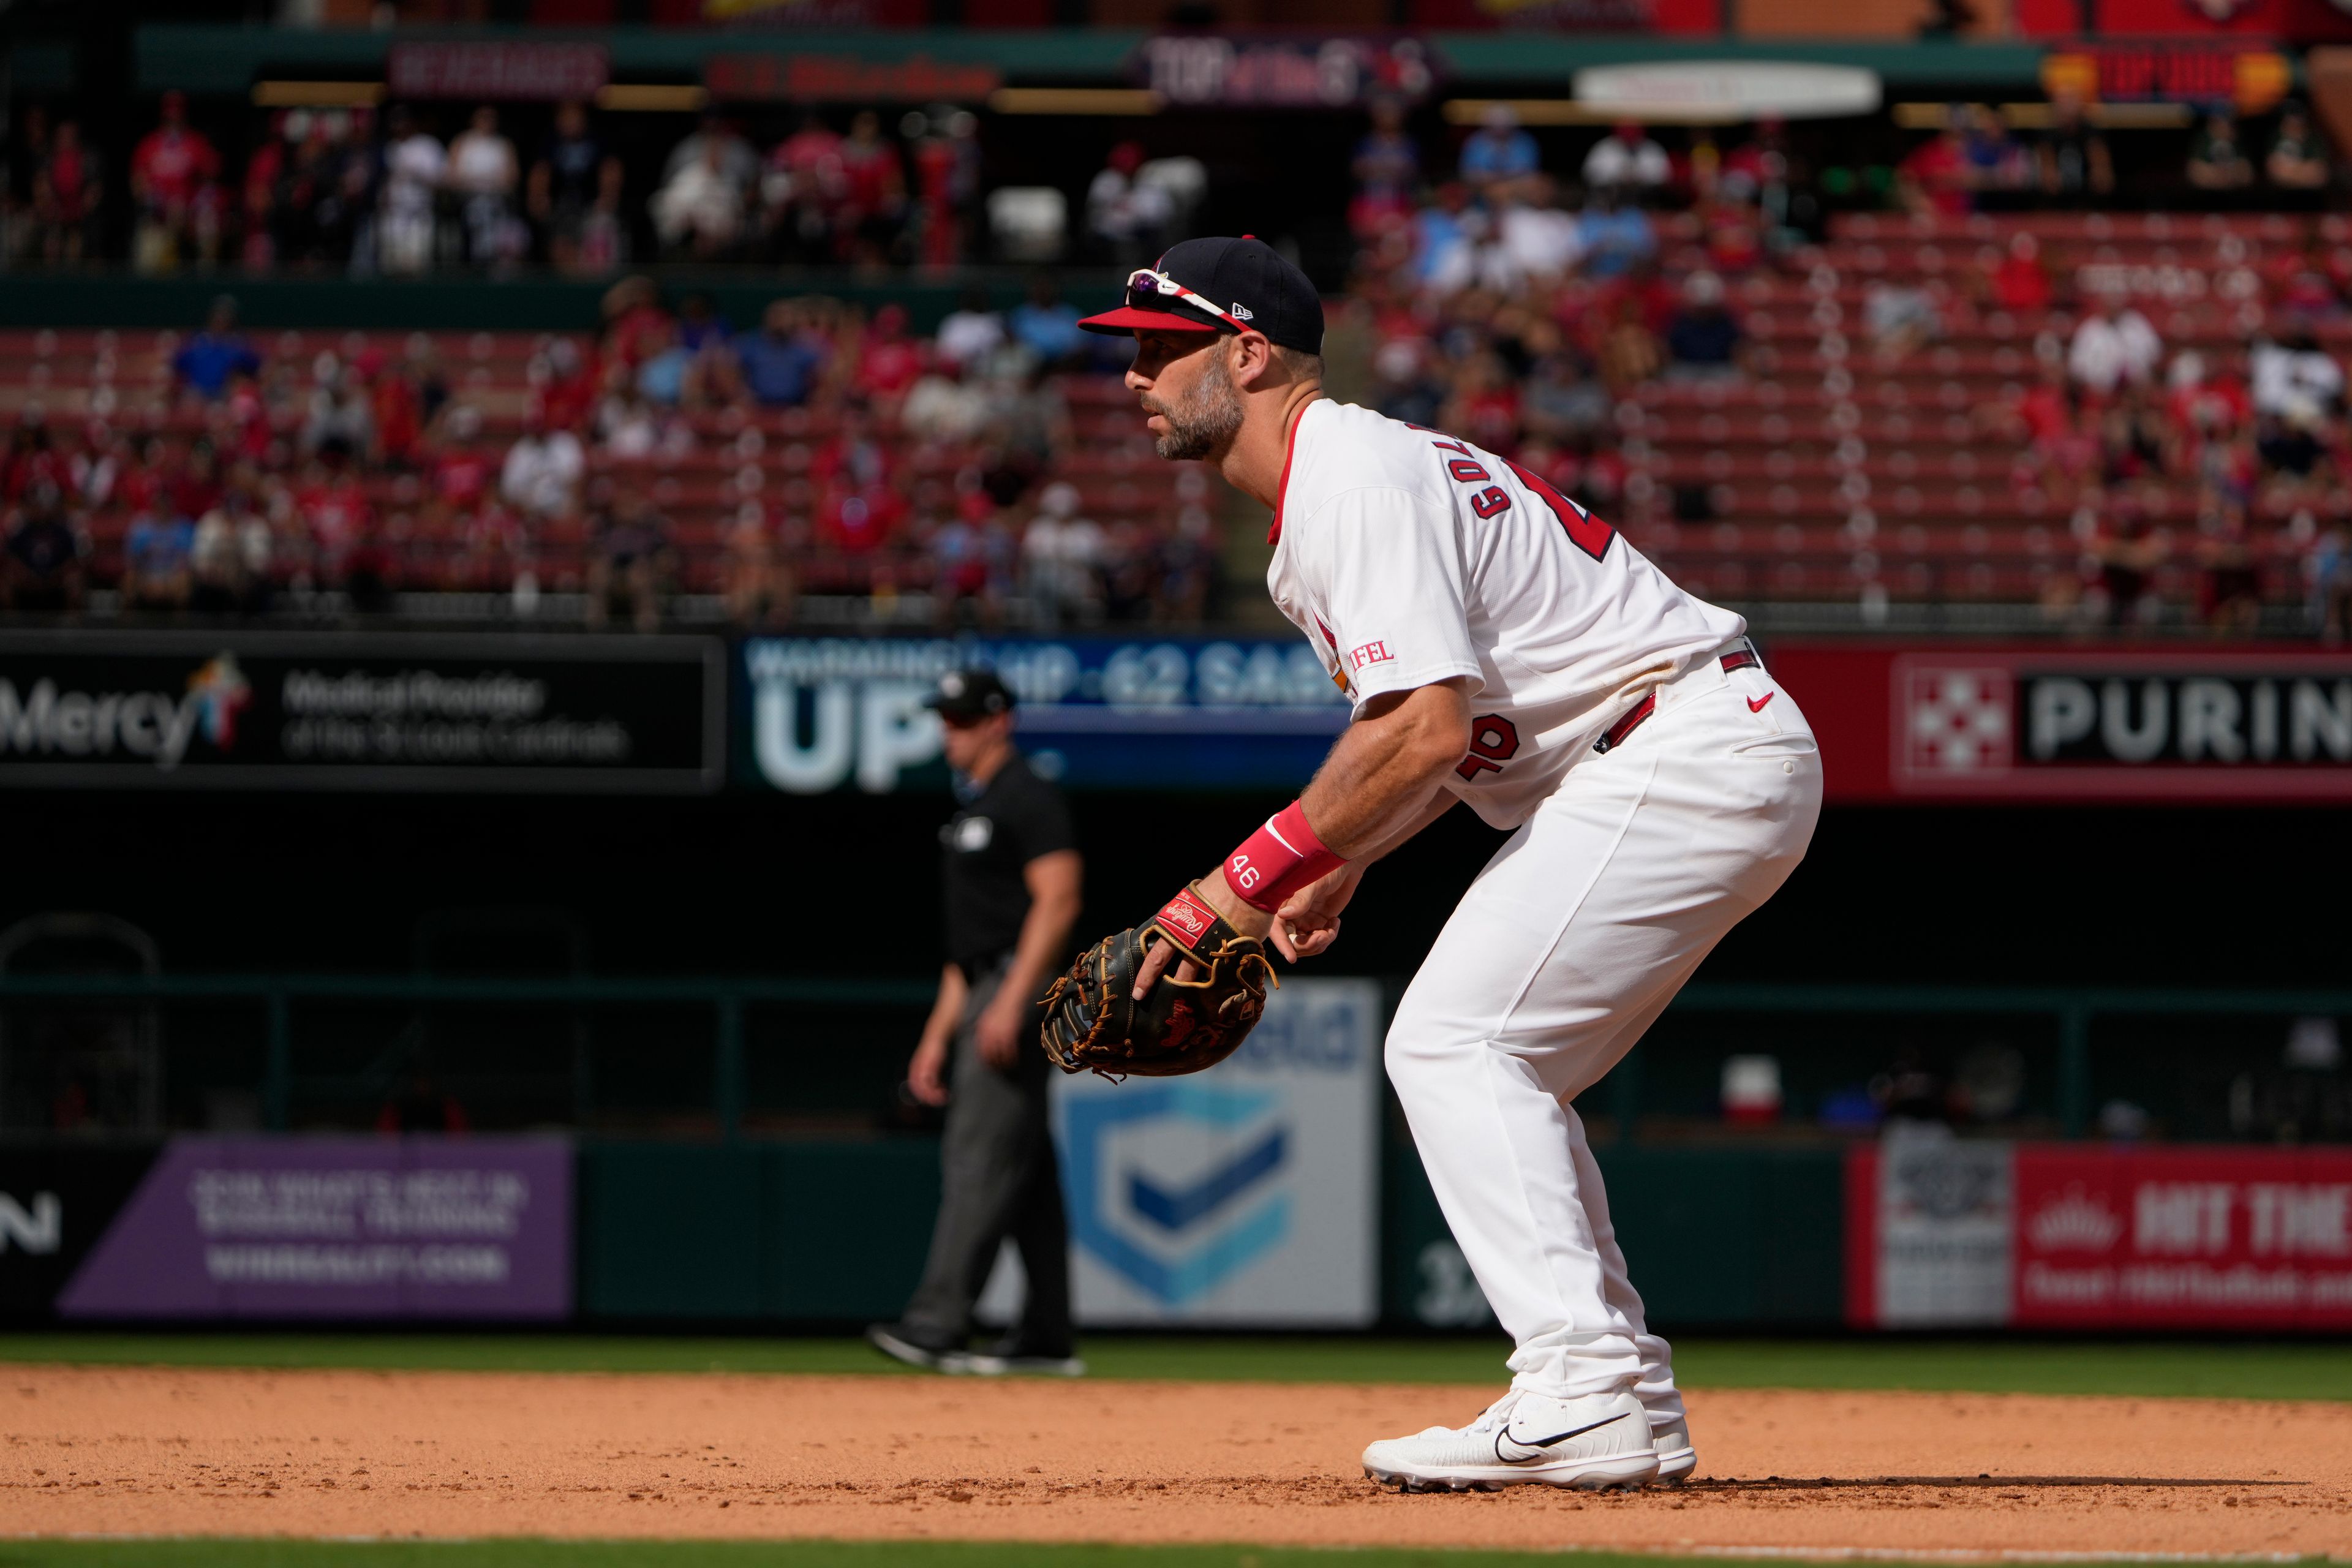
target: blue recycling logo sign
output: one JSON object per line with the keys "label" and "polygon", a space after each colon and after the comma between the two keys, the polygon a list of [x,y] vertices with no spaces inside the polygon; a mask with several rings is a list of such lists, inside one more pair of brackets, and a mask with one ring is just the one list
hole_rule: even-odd
{"label": "blue recycling logo sign", "polygon": [[[1073,1097],[1065,1109],[1063,1161],[1071,1231],[1076,1242],[1143,1293],[1171,1308],[1194,1302],[1283,1244],[1290,1233],[1293,1205],[1280,1185],[1293,1140],[1278,1112],[1282,1097],[1270,1090],[1223,1089],[1205,1083],[1129,1084],[1115,1092]],[[1141,1135],[1173,1126],[1204,1131],[1217,1145],[1231,1147],[1207,1167],[1178,1177],[1152,1166]]]}

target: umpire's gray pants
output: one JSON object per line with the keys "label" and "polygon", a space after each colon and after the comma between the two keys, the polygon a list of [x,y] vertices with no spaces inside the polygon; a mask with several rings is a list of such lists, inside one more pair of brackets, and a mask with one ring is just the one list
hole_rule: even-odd
{"label": "umpire's gray pants", "polygon": [[923,1278],[903,1316],[908,1326],[961,1342],[971,1332],[971,1310],[985,1285],[1005,1237],[1017,1246],[1027,1278],[1026,1298],[1013,1338],[1023,1350],[1043,1354],[1066,1354],[1071,1342],[1066,1225],[1048,1117],[1046,1084],[1050,1065],[1030,1029],[1014,1068],[1001,1071],[982,1060],[975,1037],[975,1022],[1002,985],[1009,957],[974,978],[951,1050],[950,1089],[942,1144],[942,1194]]}

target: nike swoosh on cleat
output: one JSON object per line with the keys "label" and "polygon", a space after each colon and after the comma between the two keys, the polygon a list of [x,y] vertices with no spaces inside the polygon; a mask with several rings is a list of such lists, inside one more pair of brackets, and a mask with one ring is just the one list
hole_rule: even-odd
{"label": "nike swoosh on cleat", "polygon": [[[1510,1438],[1514,1443],[1540,1449],[1548,1447],[1624,1418],[1626,1412],[1617,1416],[1610,1417],[1540,1439],[1535,1440]],[[1501,1462],[1508,1464],[1525,1463],[1543,1457],[1540,1453],[1519,1459],[1510,1458],[1502,1453],[1500,1444],[1509,1434],[1506,1428],[1497,1432],[1496,1446],[1496,1458]]]}
{"label": "nike swoosh on cleat", "polygon": [[1777,691],[1766,693],[1763,698],[1748,701],[1748,705],[1751,712],[1759,712],[1777,695]]}

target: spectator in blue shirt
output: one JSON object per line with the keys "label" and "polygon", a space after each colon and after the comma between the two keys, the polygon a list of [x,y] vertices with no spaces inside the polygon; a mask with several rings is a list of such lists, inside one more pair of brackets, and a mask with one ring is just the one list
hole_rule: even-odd
{"label": "spectator in blue shirt", "polygon": [[190,566],[196,525],[185,517],[142,515],[131,523],[125,537],[123,592],[130,608],[170,612],[185,606],[191,589]]}
{"label": "spectator in blue shirt", "polygon": [[1434,204],[1422,208],[1414,216],[1416,237],[1414,272],[1417,282],[1425,287],[1438,286],[1443,279],[1444,291],[1450,292],[1466,284],[1475,266],[1467,251],[1476,238],[1476,216],[1470,211],[1470,192],[1461,182],[1448,182],[1437,188]]}
{"label": "spectator in blue shirt", "polygon": [[206,328],[190,340],[173,359],[173,369],[178,383],[210,402],[218,399],[235,376],[257,374],[261,361],[246,338],[235,330],[236,305],[232,298],[224,294],[214,301]]}
{"label": "spectator in blue shirt", "polygon": [[1458,169],[1463,178],[1480,190],[1499,182],[1513,180],[1538,171],[1539,160],[1537,145],[1531,135],[1519,127],[1515,111],[1507,105],[1495,104],[1486,111],[1482,127],[1464,142]]}
{"label": "spectator in blue shirt", "polygon": [[1602,186],[1592,191],[1591,202],[1579,220],[1578,228],[1583,256],[1582,269],[1588,277],[1603,279],[1618,278],[1656,253],[1657,237],[1648,217],[1637,207],[1622,204],[1616,186]]}
{"label": "spectator in blue shirt", "polygon": [[1087,347],[1086,336],[1077,326],[1078,311],[1060,299],[1051,278],[1041,275],[1032,280],[1027,301],[1012,313],[1010,325],[1013,338],[1048,365],[1059,364],[1078,355]]}
{"label": "spectator in blue shirt", "polygon": [[1698,271],[1690,276],[1684,288],[1684,301],[1671,319],[1665,333],[1665,345],[1670,361],[1669,377],[1684,380],[1719,378],[1738,371],[1743,331],[1727,307],[1723,281],[1711,271]]}
{"label": "spectator in blue shirt", "polygon": [[735,345],[744,386],[760,405],[772,407],[791,407],[804,404],[814,389],[822,363],[822,355],[798,333],[798,312],[791,300],[776,300],[765,310],[761,331],[740,337]]}

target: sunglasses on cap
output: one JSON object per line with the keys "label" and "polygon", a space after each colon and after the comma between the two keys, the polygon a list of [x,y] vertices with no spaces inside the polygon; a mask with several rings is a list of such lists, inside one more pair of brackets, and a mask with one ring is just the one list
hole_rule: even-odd
{"label": "sunglasses on cap", "polygon": [[1152,301],[1171,300],[1195,308],[1238,332],[1255,331],[1243,320],[1216,305],[1168,275],[1148,267],[1134,270],[1127,280],[1127,297],[1130,308],[1150,310],[1156,308]]}

